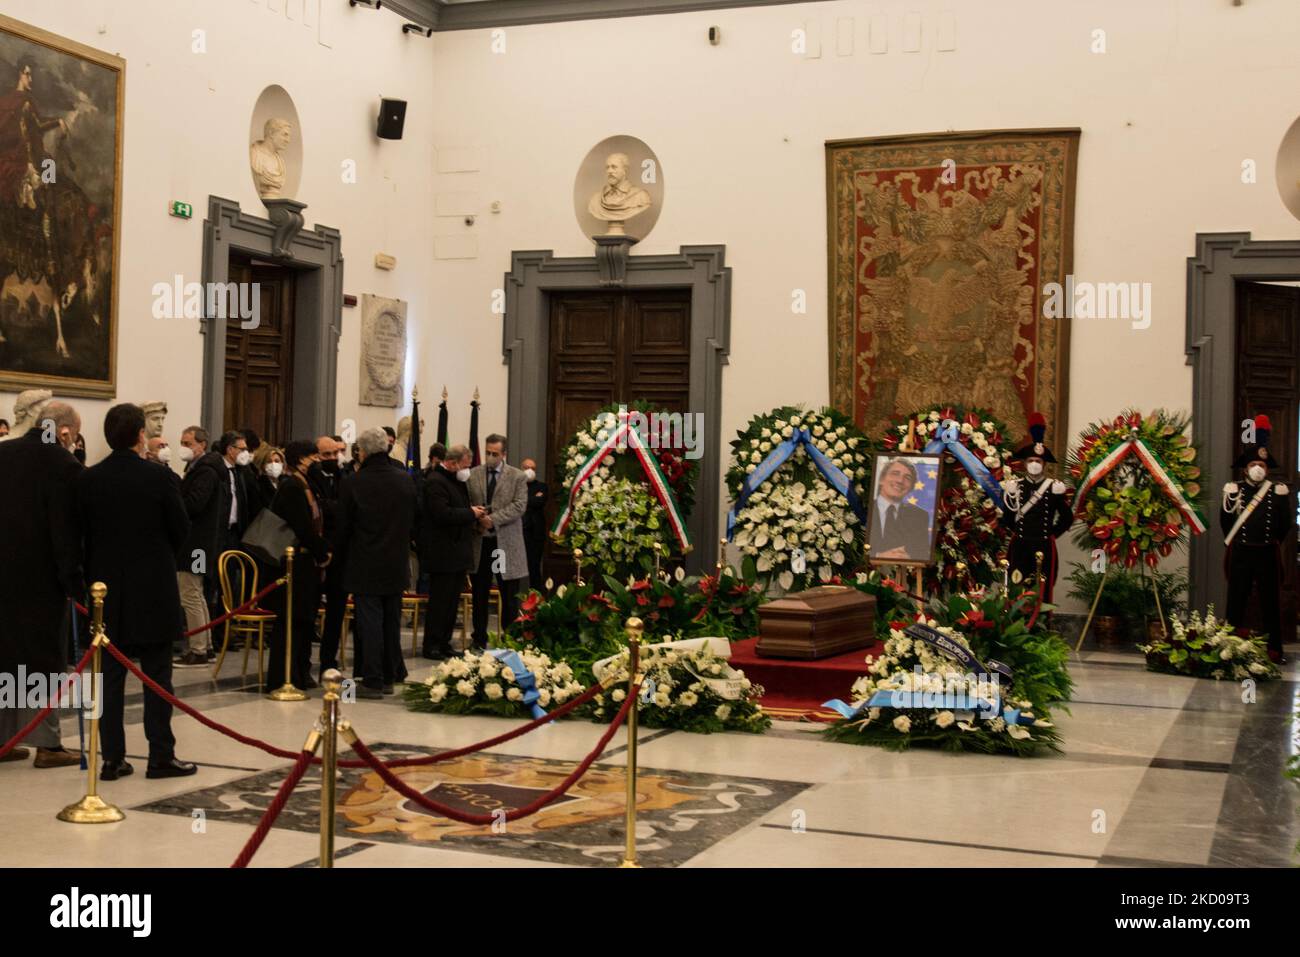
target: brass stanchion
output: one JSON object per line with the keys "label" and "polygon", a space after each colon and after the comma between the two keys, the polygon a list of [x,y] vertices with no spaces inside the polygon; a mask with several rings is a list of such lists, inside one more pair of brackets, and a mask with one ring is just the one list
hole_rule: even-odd
{"label": "brass stanchion", "polygon": [[1043,582],[1042,565],[1043,567],[1044,554],[1042,551],[1035,551],[1036,567],[1036,585],[1041,596],[1042,593]]}
{"label": "brass stanchion", "polygon": [[1086,620],[1075,647],[1076,655],[1080,650],[1096,611],[1109,571],[1109,562],[1107,562],[1103,571],[1099,585]]}
{"label": "brass stanchion", "polygon": [[87,824],[116,822],[125,819],[125,814],[121,809],[103,800],[97,793],[99,766],[98,746],[99,716],[103,709],[102,694],[102,648],[107,642],[103,625],[103,604],[108,588],[103,582],[95,582],[90,590],[93,601],[92,644],[94,648],[91,685],[94,690],[94,702],[91,712],[88,755],[88,789],[86,795],[77,802],[62,809],[57,815],[58,819],[65,822]]}
{"label": "brass stanchion", "polygon": [[321,718],[323,728],[322,749],[320,825],[320,868],[333,868],[336,811],[337,755],[340,693],[342,686],[342,674],[336,669],[328,669],[321,678],[325,690]]}
{"label": "brass stanchion", "polygon": [[293,566],[295,550],[292,545],[285,548],[286,569],[285,580],[285,604],[284,623],[285,645],[285,665],[284,684],[279,688],[271,692],[268,697],[272,700],[281,701],[302,701],[307,699],[307,695],[292,684],[292,632],[293,610]]}
{"label": "brass stanchion", "polygon": [[582,561],[583,553],[581,549],[573,549],[573,555],[576,567],[576,585],[581,586],[584,584],[582,576]]}
{"label": "brass stanchion", "polygon": [[1003,556],[999,561],[1003,574],[1003,582],[1004,594],[1009,594],[1009,560]]}
{"label": "brass stanchion", "polygon": [[640,868],[636,856],[637,750],[637,719],[639,704],[635,699],[638,693],[637,678],[639,663],[640,640],[643,633],[643,623],[640,618],[632,617],[627,620],[625,626],[629,647],[628,695],[631,699],[627,719],[627,731],[628,735],[627,754],[626,837],[625,856],[619,867],[626,868]]}
{"label": "brass stanchion", "polygon": [[719,549],[718,558],[716,564],[715,575],[720,580],[723,569],[726,563],[726,553],[727,539],[723,538],[719,540]]}

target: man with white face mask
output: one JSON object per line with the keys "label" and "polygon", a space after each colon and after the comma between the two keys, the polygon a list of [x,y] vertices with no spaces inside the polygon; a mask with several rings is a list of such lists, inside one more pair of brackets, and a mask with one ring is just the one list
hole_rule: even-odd
{"label": "man with white face mask", "polygon": [[1279,598],[1284,579],[1281,545],[1295,528],[1295,503],[1286,485],[1267,480],[1268,469],[1281,467],[1271,457],[1268,448],[1272,425],[1266,415],[1257,415],[1254,421],[1254,439],[1236,459],[1233,467],[1246,470],[1244,483],[1227,483],[1224,488],[1219,522],[1228,548],[1226,565],[1228,578],[1227,620],[1243,632],[1248,626],[1247,608],[1252,591],[1258,590],[1261,630],[1267,634],[1269,658],[1276,664],[1286,663],[1283,648],[1284,638],[1294,638],[1282,634]]}
{"label": "man with white face mask", "polygon": [[520,462],[527,480],[527,497],[528,503],[523,522],[523,526],[529,573],[529,584],[532,589],[541,590],[543,586],[543,579],[541,566],[547,539],[547,525],[545,515],[548,493],[548,489],[546,483],[538,479],[535,460],[528,458]]}
{"label": "man with white face mask", "polygon": [[[180,457],[186,464],[180,490],[191,525],[187,540],[177,556],[177,582],[188,633],[205,626],[209,623],[209,594],[216,579],[224,532],[230,511],[227,489],[228,475],[222,455],[208,451],[208,433],[199,426],[191,426],[181,434]],[[178,666],[203,667],[215,658],[210,630],[203,630],[191,635],[183,654],[173,663]]]}
{"label": "man with white face mask", "polygon": [[432,472],[422,491],[421,550],[428,556],[429,592],[423,640],[423,657],[435,660],[451,657],[454,653],[451,643],[457,608],[473,559],[474,530],[480,519],[487,514],[485,508],[471,504],[467,483],[470,473],[471,452],[466,445],[455,445],[447,450],[446,457]]}
{"label": "man with white face mask", "polygon": [[1040,412],[1033,412],[1029,418],[1030,441],[1012,455],[1011,461],[1024,461],[1026,477],[1004,482],[1004,521],[1013,529],[1008,556],[1013,591],[1036,588],[1037,553],[1042,552],[1043,602],[1051,602],[1058,569],[1056,539],[1067,531],[1073,523],[1069,491],[1064,484],[1045,475],[1045,464],[1057,462],[1051,450],[1044,445],[1046,419]]}

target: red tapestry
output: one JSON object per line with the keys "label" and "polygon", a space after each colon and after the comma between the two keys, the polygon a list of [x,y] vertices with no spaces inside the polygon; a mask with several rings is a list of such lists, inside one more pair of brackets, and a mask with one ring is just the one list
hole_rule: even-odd
{"label": "red tapestry", "polygon": [[1074,185],[1079,131],[1065,130],[914,136],[827,143],[829,256],[831,401],[869,434],[881,434],[895,415],[947,401],[988,409],[1021,432],[1030,411],[1046,414],[1054,436],[1067,436],[1068,327],[1065,319],[1043,317],[1044,285],[1064,282],[1071,269]]}

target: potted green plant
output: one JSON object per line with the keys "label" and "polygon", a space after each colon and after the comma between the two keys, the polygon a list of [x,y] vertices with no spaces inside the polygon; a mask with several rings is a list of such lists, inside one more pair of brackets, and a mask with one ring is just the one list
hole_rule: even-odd
{"label": "potted green plant", "polygon": [[[1131,583],[1122,569],[1112,569],[1109,575],[1105,575],[1105,586],[1101,587],[1103,574],[1090,570],[1080,563],[1075,563],[1068,578],[1070,585],[1068,596],[1082,602],[1093,611],[1089,630],[1101,648],[1119,648],[1127,643],[1125,620],[1134,599]],[[1102,592],[1098,598],[1099,587]]]}

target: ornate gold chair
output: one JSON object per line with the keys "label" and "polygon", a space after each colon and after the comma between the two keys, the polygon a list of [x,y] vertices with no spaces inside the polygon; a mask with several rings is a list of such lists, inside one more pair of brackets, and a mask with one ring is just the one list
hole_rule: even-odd
{"label": "ornate gold chair", "polygon": [[[227,550],[220,555],[218,566],[224,612],[238,608],[258,593],[258,567],[253,557],[239,550]],[[263,662],[266,626],[276,619],[275,613],[255,608],[233,616],[225,621],[222,645],[212,674],[215,681],[220,672],[232,635],[244,636],[244,653],[241,676],[246,676],[252,638],[256,637],[258,653],[257,675],[259,687],[263,680]],[[232,567],[238,570],[237,580],[231,573]]]}

